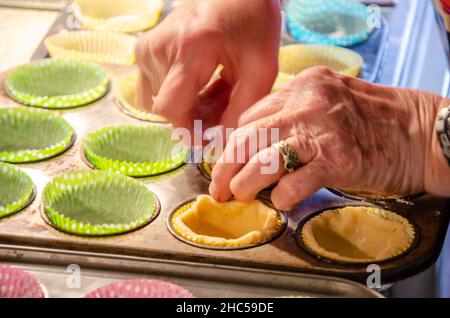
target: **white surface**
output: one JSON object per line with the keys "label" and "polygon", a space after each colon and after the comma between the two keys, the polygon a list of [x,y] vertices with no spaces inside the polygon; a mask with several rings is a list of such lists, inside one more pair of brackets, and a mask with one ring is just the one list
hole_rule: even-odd
{"label": "white surface", "polygon": [[54,20],[57,16],[57,12],[22,9],[16,9],[0,7],[0,72],[4,71],[17,65],[25,63],[30,59],[32,54],[40,42],[47,32]]}

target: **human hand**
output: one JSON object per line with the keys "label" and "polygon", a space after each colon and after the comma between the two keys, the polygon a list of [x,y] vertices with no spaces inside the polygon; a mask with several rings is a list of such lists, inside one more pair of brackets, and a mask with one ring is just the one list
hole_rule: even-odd
{"label": "human hand", "polygon": [[[281,28],[280,0],[207,0],[191,0],[182,2],[159,26],[148,32],[139,39],[136,49],[137,62],[140,68],[141,76],[138,92],[139,104],[146,109],[164,117],[178,127],[193,128],[194,119],[202,119],[204,129],[221,124],[227,127],[235,127],[240,114],[257,101],[270,92],[278,71],[278,52]],[[219,76],[210,81],[219,66],[223,67]]]}
{"label": "human hand", "polygon": [[[289,210],[322,187],[331,187],[355,192],[362,191],[383,194],[410,194],[425,191],[437,193],[435,177],[438,173],[435,168],[436,154],[440,151],[430,151],[436,148],[434,125],[441,98],[431,94],[410,90],[378,86],[361,80],[338,75],[323,67],[317,67],[305,71],[292,80],[287,87],[276,93],[268,96],[250,108],[240,118],[239,128],[230,137],[224,153],[213,169],[210,191],[214,198],[221,201],[227,200],[233,195],[239,201],[252,201],[261,190],[278,182],[271,195],[274,204],[278,209]],[[258,147],[251,149],[248,144],[250,133],[261,128],[276,128],[279,132],[279,139],[287,141],[298,153],[302,167],[287,175],[278,149],[267,140],[269,147]],[[246,150],[245,163],[228,163],[241,146]],[[275,173],[261,174],[261,168],[269,160],[279,162]]]}

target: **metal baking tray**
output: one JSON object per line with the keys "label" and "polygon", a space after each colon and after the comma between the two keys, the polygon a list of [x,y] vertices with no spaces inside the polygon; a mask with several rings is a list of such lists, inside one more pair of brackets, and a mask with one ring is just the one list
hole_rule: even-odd
{"label": "metal baking tray", "polygon": [[[144,258],[135,257],[126,259],[109,255],[44,250],[0,245],[0,252],[4,258],[12,260],[6,264],[26,270],[35,276],[48,292],[48,296],[52,298],[82,297],[87,293],[97,288],[116,281],[128,279],[161,279],[175,283],[189,290],[195,297],[206,298],[261,298],[284,297],[331,297],[372,298],[383,297],[379,293],[360,284],[343,279],[306,274],[288,273],[277,271],[237,268],[237,267]],[[73,269],[79,269],[80,285],[78,289],[67,283],[73,273]],[[14,261],[20,254],[20,262]],[[128,271],[122,271],[125,263]]]}
{"label": "metal baking tray", "polygon": [[[43,187],[54,177],[70,171],[85,169],[90,169],[82,158],[81,151],[82,141],[85,135],[100,128],[114,124],[131,123],[141,124],[143,123],[122,113],[115,104],[118,82],[121,77],[133,71],[135,67],[102,65],[108,72],[112,81],[111,90],[106,97],[90,105],[74,109],[55,112],[63,116],[76,130],[77,139],[73,147],[60,156],[47,161],[19,166],[32,177],[37,189],[36,200],[27,208],[18,214],[0,220],[0,244],[35,248],[43,250],[49,248],[54,250],[109,255],[126,259],[134,257],[236,267],[246,271],[258,269],[281,271],[288,273],[307,273],[341,277],[365,283],[369,274],[366,266],[335,264],[324,261],[311,255],[297,245],[294,235],[298,224],[310,214],[325,208],[348,202],[356,202],[335,195],[324,188],[288,214],[288,226],[281,236],[269,243],[249,249],[232,251],[209,250],[189,245],[173,237],[166,226],[166,218],[171,209],[197,195],[207,193],[209,182],[198,170],[195,164],[190,164],[169,174],[153,178],[139,179],[155,192],[161,202],[161,213],[152,223],[137,231],[122,235],[102,238],[89,238],[66,234],[55,229],[45,222],[41,214],[43,208],[41,198]],[[382,284],[388,284],[416,274],[433,264],[440,253],[448,223],[448,205],[446,200],[424,196],[410,202],[387,202],[382,206],[401,214],[411,220],[417,227],[420,239],[409,253],[399,258],[380,264],[382,272]],[[18,105],[6,96],[3,86],[6,73],[0,75],[0,107]],[[130,270],[125,262],[117,262],[124,272]],[[18,251],[17,260],[21,260],[21,255]],[[268,191],[261,195],[268,197]]]}

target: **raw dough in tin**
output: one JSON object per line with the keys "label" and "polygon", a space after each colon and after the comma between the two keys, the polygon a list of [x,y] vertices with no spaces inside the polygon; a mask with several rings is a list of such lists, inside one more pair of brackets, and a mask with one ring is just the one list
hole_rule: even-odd
{"label": "raw dough in tin", "polygon": [[407,220],[398,214],[377,208],[369,207],[349,207],[325,211],[308,221],[302,229],[302,238],[307,247],[320,256],[333,260],[352,263],[362,263],[386,260],[403,253],[411,246],[415,235],[413,226]]}
{"label": "raw dough in tin", "polygon": [[207,195],[200,195],[193,204],[192,204],[183,212],[175,214],[172,223],[177,232],[182,236],[192,241],[202,245],[220,247],[241,247],[256,244],[266,240],[274,236],[280,228],[280,218],[278,212],[257,200],[250,203],[245,203],[234,201],[222,203],[216,201],[211,197]]}

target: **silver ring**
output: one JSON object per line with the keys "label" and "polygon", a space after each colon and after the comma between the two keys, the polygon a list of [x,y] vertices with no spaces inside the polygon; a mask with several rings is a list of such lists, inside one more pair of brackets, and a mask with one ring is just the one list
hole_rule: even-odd
{"label": "silver ring", "polygon": [[280,141],[277,145],[279,151],[283,158],[284,162],[284,169],[290,173],[294,172],[297,168],[298,169],[301,165],[297,151],[290,145],[285,141]]}

